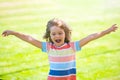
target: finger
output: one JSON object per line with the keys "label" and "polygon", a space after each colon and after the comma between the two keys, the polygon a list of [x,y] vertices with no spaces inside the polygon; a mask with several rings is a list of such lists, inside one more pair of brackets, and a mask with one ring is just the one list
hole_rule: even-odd
{"label": "finger", "polygon": [[1,34],[6,34],[6,31],[5,31]]}
{"label": "finger", "polygon": [[119,27],[115,26],[114,29],[117,30],[118,28]]}
{"label": "finger", "polygon": [[4,36],[4,34],[1,35]]}
{"label": "finger", "polygon": [[5,34],[2,34],[3,37],[5,37]]}
{"label": "finger", "polygon": [[114,24],[111,26],[116,26],[118,24]]}
{"label": "finger", "polygon": [[3,33],[2,34],[3,37],[7,36],[7,32],[5,32]]}
{"label": "finger", "polygon": [[115,26],[114,31],[116,31],[118,27],[116,27]]}

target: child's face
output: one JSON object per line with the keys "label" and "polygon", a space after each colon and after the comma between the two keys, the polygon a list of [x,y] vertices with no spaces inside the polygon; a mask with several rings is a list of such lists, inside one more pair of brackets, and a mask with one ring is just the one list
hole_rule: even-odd
{"label": "child's face", "polygon": [[62,29],[58,27],[54,26],[50,28],[50,35],[51,39],[56,46],[60,46],[64,44],[65,37],[65,33],[63,29]]}

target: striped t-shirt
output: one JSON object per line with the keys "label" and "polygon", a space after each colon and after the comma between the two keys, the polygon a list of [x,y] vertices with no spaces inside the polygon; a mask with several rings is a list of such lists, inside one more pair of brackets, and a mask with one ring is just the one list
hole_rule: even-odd
{"label": "striped t-shirt", "polygon": [[49,61],[50,67],[49,75],[48,76],[48,80],[76,80],[76,63],[75,52],[80,50],[81,49],[79,45],[79,41],[74,42],[66,43],[65,44],[59,47],[57,47],[53,44],[48,42],[42,42],[42,50],[43,52],[47,52],[48,54]]}

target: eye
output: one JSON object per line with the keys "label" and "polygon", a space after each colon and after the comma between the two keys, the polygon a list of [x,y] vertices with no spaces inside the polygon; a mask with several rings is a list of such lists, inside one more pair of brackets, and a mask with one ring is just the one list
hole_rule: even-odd
{"label": "eye", "polygon": [[53,33],[51,34],[54,36],[57,34]]}
{"label": "eye", "polygon": [[59,33],[59,35],[62,35],[62,33]]}

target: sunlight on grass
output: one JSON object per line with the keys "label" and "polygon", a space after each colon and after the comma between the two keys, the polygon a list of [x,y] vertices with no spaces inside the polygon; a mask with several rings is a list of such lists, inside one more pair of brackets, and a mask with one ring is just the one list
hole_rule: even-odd
{"label": "sunlight on grass", "polygon": [[[45,1],[37,0],[4,0],[0,0],[0,32],[1,34],[4,30],[9,29],[19,31],[30,35],[38,39],[38,40],[45,41],[41,38],[43,37],[47,21],[52,18],[57,17],[63,20],[69,24],[71,26],[72,30],[72,39],[73,41],[78,40],[92,33],[100,31],[105,29],[109,27],[113,24],[115,23],[119,25],[120,25],[120,4],[119,6],[120,2],[119,0],[113,0],[115,1],[110,0],[104,1],[106,0],[83,0],[85,1],[77,0],[43,0]],[[39,49],[13,36],[6,37],[4,38],[0,36],[0,79],[5,80],[46,80],[48,75],[49,67],[47,56],[48,55],[44,53]],[[84,47],[82,49],[80,52],[77,52],[77,80],[119,80],[120,78],[120,46],[119,48],[120,43],[119,38],[120,40],[120,30],[118,30],[114,33],[106,36],[90,43]]]}

